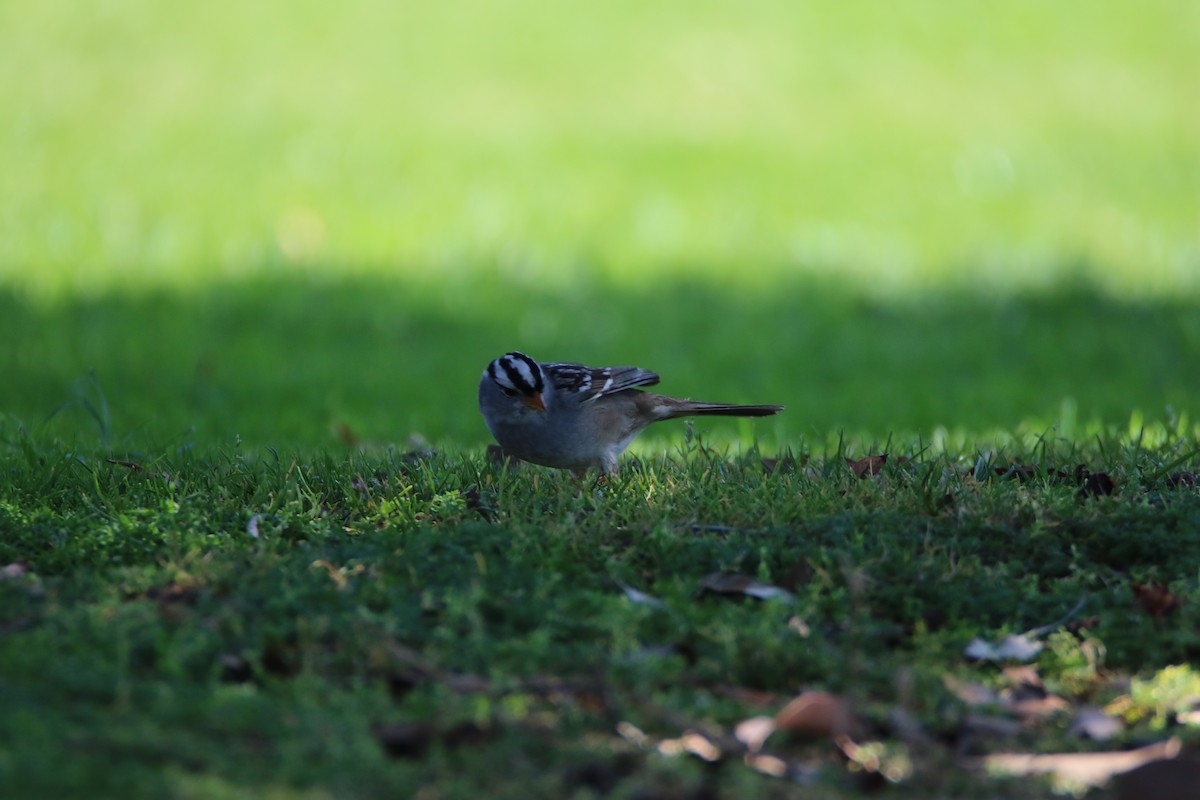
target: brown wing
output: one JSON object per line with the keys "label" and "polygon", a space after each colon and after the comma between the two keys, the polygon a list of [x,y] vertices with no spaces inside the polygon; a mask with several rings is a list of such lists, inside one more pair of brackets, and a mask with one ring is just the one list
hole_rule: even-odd
{"label": "brown wing", "polygon": [[565,363],[543,364],[543,369],[556,389],[565,392],[575,392],[584,396],[582,401],[586,402],[634,387],[656,385],[660,380],[659,375],[651,371],[631,366],[592,368],[581,364]]}

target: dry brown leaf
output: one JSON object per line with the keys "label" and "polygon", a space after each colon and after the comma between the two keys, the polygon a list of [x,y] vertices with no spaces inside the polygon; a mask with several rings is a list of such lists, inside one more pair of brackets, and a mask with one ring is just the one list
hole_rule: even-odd
{"label": "dry brown leaf", "polygon": [[750,577],[730,572],[716,572],[701,578],[698,588],[699,593],[709,592],[728,595],[744,595],[763,600],[777,598],[790,602],[794,599],[791,593],[779,587],[764,584]]}
{"label": "dry brown leaf", "polygon": [[1182,606],[1182,598],[1172,592],[1166,585],[1158,583],[1140,583],[1132,580],[1129,585],[1136,601],[1145,611],[1156,619],[1162,619]]}
{"label": "dry brown leaf", "polygon": [[993,706],[1017,715],[1025,719],[1044,717],[1069,709],[1069,703],[1061,697],[1048,693],[1041,684],[1034,668],[1018,668],[1006,670],[1010,678],[1017,680],[1017,685],[998,694],[981,684],[964,681],[949,675],[943,676],[943,682],[949,691],[965,704],[972,707]]}
{"label": "dry brown leaf", "polygon": [[845,461],[855,475],[861,479],[878,474],[887,462],[888,458],[888,453],[878,455],[868,456],[856,460],[846,457]]}
{"label": "dry brown leaf", "polygon": [[771,474],[778,472],[794,472],[796,467],[796,460],[790,456],[781,458],[762,458],[761,461],[765,474]]}
{"label": "dry brown leaf", "polygon": [[27,563],[22,561],[16,561],[0,567],[0,580],[10,580],[20,578],[25,575],[29,571]]}
{"label": "dry brown leaf", "polygon": [[1098,786],[1117,774],[1127,772],[1150,762],[1175,758],[1180,751],[1181,743],[1177,737],[1130,751],[1043,754],[1001,753],[967,760],[967,765],[1012,775],[1023,776],[1038,774],[1052,774],[1060,780],[1083,786]]}
{"label": "dry brown leaf", "polygon": [[658,751],[665,755],[672,756],[688,753],[709,762],[717,762],[722,756],[720,748],[706,736],[694,731],[685,731],[683,735],[676,739],[663,739],[658,746]]}
{"label": "dry brown leaf", "polygon": [[1085,474],[1081,487],[1078,493],[1080,498],[1099,497],[1111,495],[1116,491],[1116,482],[1108,473],[1102,472]]}
{"label": "dry brown leaf", "polygon": [[1107,741],[1121,732],[1124,726],[1120,719],[1099,709],[1091,707],[1081,707],[1077,711],[1068,729],[1072,735],[1096,741]]}
{"label": "dry brown leaf", "polygon": [[1041,690],[1044,686],[1036,665],[1031,664],[1007,665],[1001,671],[1005,678],[1015,687],[1035,687]]}
{"label": "dry brown leaf", "polygon": [[776,714],[774,721],[776,729],[804,735],[830,738],[841,735],[856,736],[859,725],[848,705],[844,700],[830,693],[821,691],[807,691],[798,696]]}
{"label": "dry brown leaf", "polygon": [[763,774],[778,778],[783,778],[788,776],[790,768],[787,762],[775,756],[765,754],[747,753],[744,757],[744,762],[750,767]]}
{"label": "dry brown leaf", "polygon": [[995,705],[1000,703],[999,696],[990,689],[983,685],[962,680],[948,674],[943,676],[943,683],[950,692],[961,701],[969,706]]}
{"label": "dry brown leaf", "polygon": [[1006,697],[1003,707],[1025,719],[1041,718],[1050,716],[1070,709],[1070,704],[1064,699],[1056,695],[1043,693],[1042,696],[1027,696]]}
{"label": "dry brown leaf", "polygon": [[735,726],[734,733],[735,738],[745,746],[749,752],[756,753],[761,749],[764,742],[774,731],[776,727],[775,719],[767,716],[756,716],[742,721]]}
{"label": "dry brown leaf", "polygon": [[1064,699],[1047,691],[1037,671],[1036,665],[1018,665],[1004,668],[1004,676],[1015,685],[1002,692],[1003,707],[1025,719],[1046,717],[1068,709],[1070,704]]}

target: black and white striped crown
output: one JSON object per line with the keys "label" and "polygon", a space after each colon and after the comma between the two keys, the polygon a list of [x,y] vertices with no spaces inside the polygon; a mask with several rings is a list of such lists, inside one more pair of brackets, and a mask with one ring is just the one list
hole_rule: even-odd
{"label": "black and white striped crown", "polygon": [[540,395],[545,389],[544,373],[540,365],[533,359],[522,353],[513,351],[506,354],[492,361],[486,371],[487,376],[496,383],[507,396],[529,396]]}
{"label": "black and white striped crown", "polygon": [[650,371],[630,366],[593,368],[581,364],[560,362],[541,364],[521,352],[511,352],[494,360],[485,372],[507,396],[540,397],[549,386],[556,392],[574,395],[581,402],[586,402],[633,387],[657,384],[660,376]]}

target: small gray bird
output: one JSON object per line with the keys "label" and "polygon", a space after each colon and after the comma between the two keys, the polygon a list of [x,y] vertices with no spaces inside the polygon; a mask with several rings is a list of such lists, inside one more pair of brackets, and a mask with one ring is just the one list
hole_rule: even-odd
{"label": "small gray bird", "polygon": [[691,401],[655,394],[633,388],[658,384],[660,379],[656,373],[633,366],[594,368],[572,363],[540,363],[520,352],[510,352],[492,361],[484,371],[478,393],[480,410],[489,429],[504,451],[520,459],[545,466],[572,470],[581,475],[592,467],[607,475],[615,470],[618,457],[644,428],[655,422],[689,416],[713,415],[753,417],[774,415],[784,409],[778,405],[738,405]]}

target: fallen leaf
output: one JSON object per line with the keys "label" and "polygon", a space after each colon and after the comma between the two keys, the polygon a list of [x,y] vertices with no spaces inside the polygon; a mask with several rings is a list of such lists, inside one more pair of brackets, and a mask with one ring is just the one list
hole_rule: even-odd
{"label": "fallen leaf", "polygon": [[840,735],[854,735],[859,727],[857,721],[845,701],[833,694],[821,691],[808,691],[799,695],[776,714],[774,721],[776,729],[805,735],[831,738]]}
{"label": "fallen leaf", "polygon": [[761,458],[761,464],[766,474],[772,474],[778,470],[783,470],[794,471],[795,465],[794,459],[789,457],[785,458]]}
{"label": "fallen leaf", "polygon": [[139,473],[144,471],[144,467],[138,463],[130,461],[111,459],[106,459],[107,463],[126,468]]}
{"label": "fallen leaf", "polygon": [[808,638],[812,633],[812,629],[800,616],[793,616],[789,618],[787,625],[789,629],[793,631],[802,638]]}
{"label": "fallen leaf", "polygon": [[788,763],[779,757],[763,754],[747,753],[744,758],[745,763],[753,769],[763,774],[778,778],[783,778],[788,776],[790,769]]}
{"label": "fallen leaf", "polygon": [[1070,704],[1062,698],[1047,691],[1035,667],[1031,665],[1006,666],[1003,670],[1005,677],[1014,684],[1000,695],[1003,707],[1025,719],[1046,717],[1068,709]]}
{"label": "fallen leaf", "polygon": [[1044,684],[1038,673],[1036,665],[1027,664],[1005,666],[1002,670],[1003,677],[1016,688],[1032,687],[1044,691]]}
{"label": "fallen leaf", "polygon": [[659,599],[627,585],[619,581],[615,581],[630,601],[636,604],[642,604],[657,609],[666,609],[666,604]]}
{"label": "fallen leaf", "polygon": [[1038,774],[1053,774],[1057,779],[1084,786],[1099,786],[1115,775],[1132,770],[1150,762],[1174,758],[1180,752],[1181,742],[1177,737],[1133,750],[1105,752],[1039,754],[1001,753],[965,760],[968,766],[990,770],[1010,775],[1023,776]]}
{"label": "fallen leaf", "polygon": [[[894,783],[900,782],[910,776],[912,772],[911,760],[902,752],[889,752],[889,748],[880,742],[868,742],[859,744],[846,735],[834,737],[837,745],[847,759],[859,769],[859,789],[880,789],[889,782]],[[867,777],[865,783],[862,777]]]}
{"label": "fallen leaf", "polygon": [[645,732],[633,724],[627,721],[619,721],[616,727],[617,733],[627,741],[639,747],[648,748],[653,747],[653,741]]}
{"label": "fallen leaf", "polygon": [[1113,478],[1105,472],[1087,473],[1078,494],[1081,498],[1098,497],[1111,495],[1115,492],[1116,484]]}
{"label": "fallen leaf", "polygon": [[948,674],[943,676],[943,683],[950,692],[961,701],[969,706],[997,705],[1000,701],[999,696],[990,689],[980,684],[964,681]]}
{"label": "fallen leaf", "polygon": [[992,644],[980,638],[973,639],[965,649],[964,654],[968,659],[979,661],[1015,661],[1024,662],[1033,661],[1044,647],[1042,643],[1034,639],[1027,634],[1006,636],[996,644]]}
{"label": "fallen leaf", "polygon": [[856,460],[846,457],[845,461],[855,475],[861,479],[869,476],[873,476],[879,473],[887,462],[888,458],[888,453],[878,455],[868,456]]}
{"label": "fallen leaf", "polygon": [[1124,726],[1121,720],[1099,709],[1090,707],[1081,707],[1077,711],[1068,729],[1071,735],[1095,741],[1107,741],[1121,732]]}
{"label": "fallen leaf", "polygon": [[765,584],[747,576],[729,572],[716,572],[701,578],[698,588],[698,593],[712,592],[717,594],[750,596],[760,600],[781,599],[790,603],[794,599],[791,593],[779,587]]}
{"label": "fallen leaf", "polygon": [[734,735],[737,740],[746,746],[747,750],[752,753],[758,752],[766,740],[776,729],[776,723],[774,717],[762,716],[757,716],[742,721],[735,726]]}
{"label": "fallen leaf", "polygon": [[686,731],[682,736],[676,739],[663,739],[658,746],[659,752],[665,755],[672,756],[688,753],[709,762],[717,762],[722,756],[720,748],[704,735],[694,731]]}
{"label": "fallen leaf", "polygon": [[1070,705],[1064,698],[1043,691],[1041,696],[1030,696],[1004,697],[1003,707],[1025,719],[1040,718],[1050,716],[1069,709]]}
{"label": "fallen leaf", "polygon": [[1149,614],[1156,619],[1160,620],[1182,606],[1182,598],[1170,591],[1166,585],[1158,583],[1140,583],[1132,580],[1129,585],[1136,602]]}

